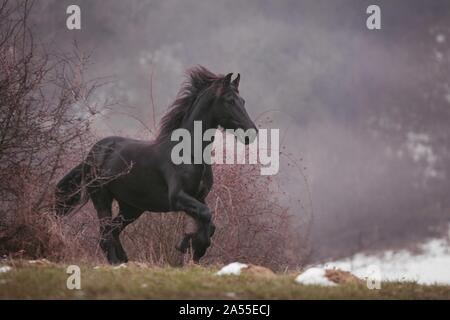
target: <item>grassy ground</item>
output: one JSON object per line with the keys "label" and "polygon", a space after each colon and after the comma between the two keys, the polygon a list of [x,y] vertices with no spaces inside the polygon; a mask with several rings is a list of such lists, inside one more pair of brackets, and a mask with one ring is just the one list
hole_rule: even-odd
{"label": "grassy ground", "polygon": [[369,290],[363,285],[342,285],[333,287],[304,286],[294,282],[295,274],[280,274],[270,278],[254,275],[230,276],[220,276],[213,275],[218,269],[195,266],[180,268],[170,268],[144,267],[137,265],[129,265],[125,268],[114,269],[108,266],[103,266],[95,269],[91,266],[81,266],[81,290],[68,290],[66,284],[68,275],[65,266],[50,264],[39,265],[22,262],[14,264],[12,270],[8,272],[0,273],[0,299],[450,299],[450,286],[425,286],[412,283],[383,283],[381,290]]}

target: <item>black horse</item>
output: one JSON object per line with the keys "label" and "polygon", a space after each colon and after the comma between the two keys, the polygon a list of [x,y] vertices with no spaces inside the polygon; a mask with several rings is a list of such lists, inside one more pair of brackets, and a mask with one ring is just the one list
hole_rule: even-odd
{"label": "black horse", "polygon": [[[184,211],[197,222],[196,232],[186,234],[176,248],[184,253],[192,244],[194,261],[198,262],[210,245],[210,239],[215,230],[211,211],[204,201],[214,184],[211,166],[203,161],[201,164],[185,164],[175,165],[171,160],[171,150],[177,142],[171,141],[171,134],[175,129],[182,128],[186,129],[193,135],[194,121],[201,121],[203,130],[220,128],[227,129],[257,130],[244,107],[245,102],[238,92],[240,74],[232,82],[232,73],[223,76],[214,74],[203,67],[199,66],[188,71],[188,79],[180,91],[176,100],[163,118],[159,134],[154,141],[143,141],[114,136],[100,140],[92,148],[84,161],[72,170],[56,185],[56,213],[62,216],[85,204],[91,199],[96,210],[100,221],[100,246],[111,264],[123,263],[129,260],[121,244],[119,236],[126,226],[133,222],[145,211],[160,212]],[[119,203],[119,214],[112,218],[112,204],[114,199]],[[254,135],[245,136],[245,144],[251,142],[256,135],[256,130]],[[208,143],[202,142],[203,150]]]}

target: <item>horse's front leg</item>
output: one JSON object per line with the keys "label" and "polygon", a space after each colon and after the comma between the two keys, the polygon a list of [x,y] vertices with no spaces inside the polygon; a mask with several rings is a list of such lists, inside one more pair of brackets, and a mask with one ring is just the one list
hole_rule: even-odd
{"label": "horse's front leg", "polygon": [[[183,253],[186,253],[189,248],[191,244],[192,239],[202,226],[203,225],[197,225],[197,231],[195,232],[191,232],[185,233],[183,238],[176,247],[176,249]],[[210,239],[212,237],[214,233],[216,228],[212,220],[209,224],[209,229],[208,231]],[[194,214],[188,212],[187,214],[192,217],[194,217]]]}
{"label": "horse's front leg", "polygon": [[214,232],[215,228],[211,220],[212,216],[211,210],[205,204],[184,192],[184,190],[171,194],[171,203],[173,211],[184,211],[196,220],[198,228],[195,233],[186,234],[184,238],[178,247],[181,252],[188,250],[187,249],[191,240],[194,253],[193,258],[195,262],[199,261],[201,257],[205,254],[207,249],[211,243],[210,238]]}

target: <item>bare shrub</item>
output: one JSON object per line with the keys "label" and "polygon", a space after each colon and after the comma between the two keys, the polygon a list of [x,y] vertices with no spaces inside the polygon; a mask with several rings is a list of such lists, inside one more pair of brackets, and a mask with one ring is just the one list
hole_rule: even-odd
{"label": "bare shrub", "polygon": [[282,202],[282,194],[279,183],[274,176],[261,176],[259,166],[251,165],[227,165],[223,166],[215,166],[215,184],[212,192],[208,198],[208,202],[215,213],[214,218],[217,228],[216,234],[213,238],[213,244],[205,260],[215,263],[228,263],[234,261],[240,261],[269,267],[273,269],[278,269],[293,266],[300,265],[305,257],[307,243],[303,239],[302,229],[298,222],[297,218],[286,204]]}
{"label": "bare shrub", "polygon": [[182,236],[188,219],[184,213],[148,213],[139,218],[137,222],[127,228],[121,237],[124,241],[124,245],[128,250],[133,260],[159,265],[184,265],[185,259],[190,257],[185,257],[175,249],[175,245],[178,243]]}
{"label": "bare shrub", "polygon": [[34,39],[28,23],[28,17],[31,11],[32,1],[10,1],[2,0],[0,4],[0,254],[8,254],[20,251],[29,256],[35,257],[43,255],[59,256],[57,252],[64,240],[55,231],[53,218],[45,214],[51,212],[54,180],[59,174],[65,162],[70,160],[72,154],[81,154],[85,146],[90,140],[90,116],[94,111],[85,112],[92,90],[97,85],[84,82],[83,71],[86,65],[86,57],[75,51],[72,55],[57,55],[48,53],[43,46]]}

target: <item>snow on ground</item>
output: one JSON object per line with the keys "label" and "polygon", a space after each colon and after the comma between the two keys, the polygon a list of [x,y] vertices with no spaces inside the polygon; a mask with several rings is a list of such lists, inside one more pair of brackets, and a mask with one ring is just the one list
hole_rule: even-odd
{"label": "snow on ground", "polygon": [[9,266],[0,266],[0,273],[5,273],[10,271],[13,269]]}
{"label": "snow on ground", "polygon": [[220,276],[223,275],[239,275],[241,274],[241,270],[248,267],[248,265],[246,264],[237,262],[233,262],[225,266],[219,270],[219,271],[215,274]]}
{"label": "snow on ground", "polygon": [[326,269],[322,268],[315,267],[313,268],[308,269],[296,277],[295,281],[298,283],[305,285],[310,285],[331,286],[335,286],[336,284],[328,279],[326,276]]}
{"label": "snow on ground", "polygon": [[446,239],[435,239],[424,243],[421,247],[421,253],[415,254],[405,250],[395,251],[389,250],[380,255],[373,255],[357,254],[350,258],[328,263],[321,267],[329,269],[337,268],[342,270],[351,272],[358,277],[365,279],[376,270],[378,270],[382,281],[415,281],[421,284],[446,284],[450,285],[450,253],[448,243]]}

